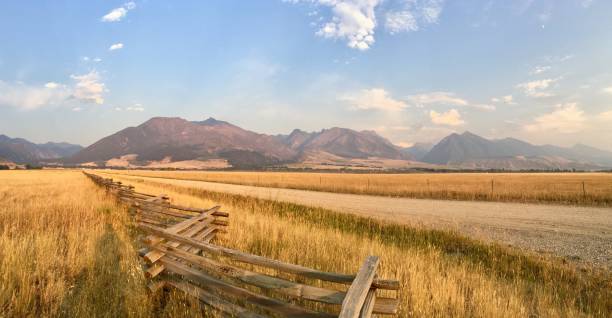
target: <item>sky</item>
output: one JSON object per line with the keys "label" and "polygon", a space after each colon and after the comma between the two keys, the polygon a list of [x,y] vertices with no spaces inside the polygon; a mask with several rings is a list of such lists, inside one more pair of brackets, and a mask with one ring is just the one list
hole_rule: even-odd
{"label": "sky", "polygon": [[516,137],[533,143],[571,146],[579,142],[612,151],[612,0],[516,0],[512,1],[376,0],[347,0],[169,1],[149,0],[123,1],[40,1],[1,1],[0,6],[0,133],[37,142],[64,141],[87,145],[128,126],[135,126],[155,116],[181,117],[192,121],[214,117],[260,133],[289,134],[295,127],[312,132],[336,126],[362,130],[373,130],[398,145],[409,146],[417,142],[436,142],[450,133],[468,131],[490,138]]}

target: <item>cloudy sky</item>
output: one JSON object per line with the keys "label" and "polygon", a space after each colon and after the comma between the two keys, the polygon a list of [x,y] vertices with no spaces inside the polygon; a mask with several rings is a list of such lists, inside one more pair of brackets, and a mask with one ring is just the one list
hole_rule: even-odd
{"label": "cloudy sky", "polygon": [[401,146],[419,142],[434,142],[452,132],[470,131],[493,139],[511,136],[539,144],[549,143],[569,146],[579,142],[612,150],[612,0],[580,0],[448,1],[438,0],[341,0],[175,1],[145,0],[129,2],[113,1],[3,1],[0,5],[0,134],[29,139],[36,142],[65,141],[87,145],[124,127],[137,125],[153,116],[176,116],[198,121],[212,116],[258,132],[289,133],[294,127],[311,131],[336,126],[375,131]]}

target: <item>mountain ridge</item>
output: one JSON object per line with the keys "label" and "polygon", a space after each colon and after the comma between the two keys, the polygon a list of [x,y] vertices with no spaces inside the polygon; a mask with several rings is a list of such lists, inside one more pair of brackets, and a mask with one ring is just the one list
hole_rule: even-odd
{"label": "mountain ridge", "polygon": [[38,163],[43,160],[63,158],[75,154],[83,148],[82,146],[65,142],[49,142],[42,144],[37,144],[29,141],[23,138],[12,138],[0,133],[0,158],[17,163]]}
{"label": "mountain ridge", "polygon": [[[612,153],[582,144],[566,147],[550,145],[534,145],[515,138],[487,139],[468,131],[448,135],[436,144],[416,143],[409,147],[399,147],[370,129],[361,131],[338,127],[333,127],[312,132],[294,128],[289,134],[270,135],[254,132],[211,117],[201,121],[190,121],[177,117],[154,117],[137,126],[128,127],[101,139],[85,148],[67,143],[57,143],[33,144],[24,139],[0,136],[0,156],[15,162],[28,162],[62,158],[58,162],[71,165],[88,164],[130,167],[163,167],[166,163],[195,162],[213,162],[212,168],[230,167],[239,168],[255,168],[290,165],[299,168],[301,163],[308,163],[308,167],[350,167],[383,169],[389,167],[396,169],[408,168],[445,169],[564,170],[572,169],[595,170],[612,166]],[[205,168],[207,165],[197,165],[194,169]],[[175,168],[181,164],[171,164]]]}

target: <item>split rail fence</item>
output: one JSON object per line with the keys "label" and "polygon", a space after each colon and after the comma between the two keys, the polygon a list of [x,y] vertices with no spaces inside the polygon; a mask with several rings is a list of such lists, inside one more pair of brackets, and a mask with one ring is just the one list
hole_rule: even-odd
{"label": "split rail fence", "polygon": [[[380,258],[370,255],[355,275],[325,272],[231,249],[211,243],[218,233],[225,233],[230,213],[220,211],[219,206],[208,209],[199,209],[171,204],[166,194],[157,196],[136,192],[132,186],[93,174],[84,173],[93,181],[115,195],[121,201],[129,205],[136,218],[138,227],[148,234],[142,239],[145,246],[139,253],[148,266],[144,275],[151,280],[149,286],[153,291],[163,287],[175,288],[230,316],[241,317],[370,317],[374,314],[396,315],[398,306],[397,293],[399,289],[399,281],[380,279],[376,273]],[[395,294],[395,298],[379,296],[380,290],[386,295]]]}

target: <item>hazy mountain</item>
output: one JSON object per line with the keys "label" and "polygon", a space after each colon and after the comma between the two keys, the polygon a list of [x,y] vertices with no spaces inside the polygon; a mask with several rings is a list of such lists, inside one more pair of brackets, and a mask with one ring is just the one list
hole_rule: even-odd
{"label": "hazy mountain", "polygon": [[371,131],[359,131],[343,128],[334,127],[317,132],[308,133],[297,129],[290,134],[282,139],[286,145],[302,154],[317,152],[322,152],[346,158],[362,158],[377,157],[391,159],[402,159],[408,157],[401,152],[401,148],[394,145],[386,139]]}
{"label": "hazy mountain", "polygon": [[162,160],[181,161],[185,160],[226,159],[235,167],[259,167],[271,164],[290,162],[299,162],[305,155],[313,152],[326,153],[345,158],[361,158],[378,157],[392,159],[398,159],[406,157],[399,148],[374,132],[366,131],[357,131],[341,128],[333,128],[311,133],[295,129],[291,134],[274,136],[252,132],[223,121],[210,118],[204,121],[193,122],[178,118],[164,118],[158,117],[150,120],[136,127],[129,127],[102,139],[69,158],[64,162],[71,163],[102,162],[128,155],[136,155],[136,161],[143,163]]}
{"label": "hazy mountain", "polygon": [[0,158],[17,163],[36,163],[42,160],[51,159],[55,159],[70,156],[81,150],[82,146],[66,143],[54,143],[50,142],[43,144],[36,144],[22,138],[11,138],[4,135],[0,135]]}
{"label": "hazy mountain", "polygon": [[139,161],[163,160],[168,157],[175,161],[198,159],[224,158],[231,162],[236,158],[240,158],[237,153],[249,154],[259,162],[272,163],[285,161],[293,159],[296,153],[275,137],[267,135],[254,133],[228,123],[211,118],[200,122],[192,122],[179,118],[168,118],[158,117],[151,119],[137,127],[129,127],[102,139],[69,158],[68,163],[79,163],[104,161],[130,154],[136,154]]}
{"label": "hazy mountain", "polygon": [[569,148],[546,145],[539,146],[530,144],[526,142],[512,138],[508,138],[496,140],[489,140],[468,132],[461,134],[452,134],[444,138],[429,151],[426,155],[422,157],[422,161],[430,163],[458,166],[468,168],[522,169],[595,169],[602,166],[612,166],[612,153],[587,146],[579,145]]}
{"label": "hazy mountain", "polygon": [[434,147],[434,144],[430,143],[415,143],[413,146],[407,147],[402,148],[401,151],[406,155],[407,155],[417,161],[422,161],[423,157]]}

